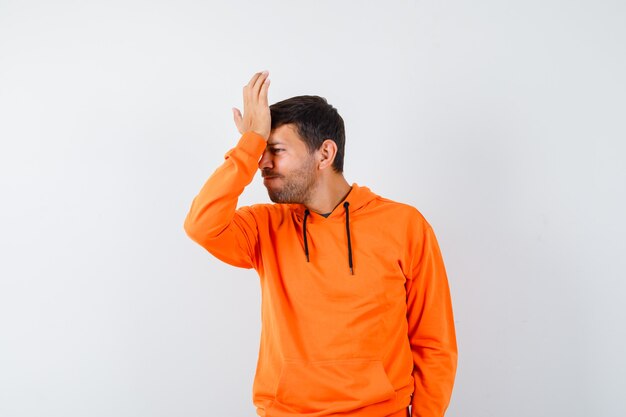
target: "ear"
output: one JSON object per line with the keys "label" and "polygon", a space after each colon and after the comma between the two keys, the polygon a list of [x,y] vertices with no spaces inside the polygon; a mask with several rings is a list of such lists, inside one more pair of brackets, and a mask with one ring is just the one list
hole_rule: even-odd
{"label": "ear", "polygon": [[318,168],[321,170],[331,167],[337,153],[337,146],[335,142],[330,139],[326,139],[322,144],[318,150],[319,162]]}

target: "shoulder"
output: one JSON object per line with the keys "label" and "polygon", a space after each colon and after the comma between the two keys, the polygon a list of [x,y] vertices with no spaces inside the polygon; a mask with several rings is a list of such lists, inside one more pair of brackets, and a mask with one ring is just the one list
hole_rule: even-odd
{"label": "shoulder", "polygon": [[238,209],[239,213],[240,212],[246,213],[256,218],[266,218],[279,216],[283,216],[290,211],[289,205],[284,204],[266,203],[260,203],[247,206],[243,206]]}
{"label": "shoulder", "polygon": [[391,218],[403,220],[413,226],[418,226],[427,228],[431,228],[430,224],[420,210],[414,206],[407,203],[400,202],[384,197],[378,196],[373,203],[381,209],[393,216]]}

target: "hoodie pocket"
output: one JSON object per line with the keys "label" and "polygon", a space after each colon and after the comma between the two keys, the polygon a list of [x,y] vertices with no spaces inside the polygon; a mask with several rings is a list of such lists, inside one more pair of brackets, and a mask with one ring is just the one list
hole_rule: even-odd
{"label": "hoodie pocket", "polygon": [[283,364],[276,392],[276,402],[300,413],[310,413],[324,410],[336,412],[348,411],[395,398],[396,394],[380,360],[364,359],[348,359],[341,360],[310,362],[294,360],[287,360]]}

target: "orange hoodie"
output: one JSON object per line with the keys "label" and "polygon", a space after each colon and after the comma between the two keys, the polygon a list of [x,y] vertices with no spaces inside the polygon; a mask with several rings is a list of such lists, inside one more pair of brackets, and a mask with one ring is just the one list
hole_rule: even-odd
{"label": "orange hoodie", "polygon": [[188,236],[221,260],[235,266],[256,269],[259,275],[262,298],[260,351],[253,386],[253,401],[260,417],[294,417],[350,416],[367,417],[405,416],[410,403],[413,417],[442,417],[449,403],[456,370],[457,352],[450,295],[444,264],[432,228],[415,208],[383,198],[355,184],[343,202],[326,218],[298,204],[260,204],[237,208],[238,197],[252,180],[266,145],[265,139],[253,132],[247,132],[225,156],[225,161],[206,182],[193,202],[183,225]]}

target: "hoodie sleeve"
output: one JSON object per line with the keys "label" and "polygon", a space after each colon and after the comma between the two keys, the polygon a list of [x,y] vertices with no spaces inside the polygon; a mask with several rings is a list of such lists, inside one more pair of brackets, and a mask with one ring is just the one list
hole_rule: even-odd
{"label": "hoodie sleeve", "polygon": [[457,349],[450,292],[442,256],[434,233],[430,225],[425,220],[419,227],[413,228],[410,259],[410,275],[406,280],[408,333],[414,364],[413,374],[414,382],[414,390],[411,406],[411,417],[442,417],[448,407],[455,377],[457,362]]}
{"label": "hoodie sleeve", "polygon": [[246,186],[250,184],[258,167],[258,162],[266,146],[264,138],[254,132],[250,131],[243,134],[236,146],[225,154],[225,160],[207,180],[194,200],[184,222],[184,229],[188,236],[219,259],[232,265],[245,268],[255,267],[255,255],[258,238],[258,232],[255,219],[249,207],[236,208],[239,197]]}

